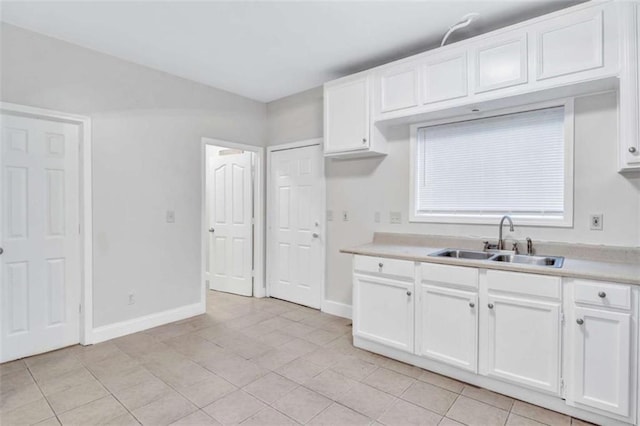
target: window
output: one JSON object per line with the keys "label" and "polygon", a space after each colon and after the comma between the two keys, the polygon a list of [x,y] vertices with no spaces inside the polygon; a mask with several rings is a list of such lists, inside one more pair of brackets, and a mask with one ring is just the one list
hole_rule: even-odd
{"label": "window", "polygon": [[541,106],[534,109],[505,112],[494,116],[443,123],[412,125],[412,221],[467,223],[495,223],[503,215],[508,214],[520,224],[555,226],[572,226],[573,172],[573,110],[571,100],[560,104]]}

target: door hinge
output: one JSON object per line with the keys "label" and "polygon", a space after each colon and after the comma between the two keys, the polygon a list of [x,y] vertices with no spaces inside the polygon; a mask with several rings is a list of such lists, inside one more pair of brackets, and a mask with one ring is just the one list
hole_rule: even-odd
{"label": "door hinge", "polygon": [[562,377],[560,380],[560,391],[561,395],[564,395],[565,383],[564,379]]}
{"label": "door hinge", "polygon": [[251,273],[251,277],[254,278],[255,276],[255,270],[252,269]]}
{"label": "door hinge", "polygon": [[561,312],[560,315],[560,322],[563,323],[565,322],[565,316],[564,312]]}

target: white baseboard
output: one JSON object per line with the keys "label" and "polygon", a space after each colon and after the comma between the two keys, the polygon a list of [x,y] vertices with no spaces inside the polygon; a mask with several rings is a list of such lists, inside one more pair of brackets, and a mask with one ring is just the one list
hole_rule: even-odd
{"label": "white baseboard", "polygon": [[189,305],[124,321],[99,327],[93,329],[91,335],[91,343],[97,343],[138,332],[169,323],[177,321],[205,313],[207,309],[203,303],[198,303]]}
{"label": "white baseboard", "polygon": [[352,306],[350,305],[328,300],[323,300],[321,311],[326,313],[345,318],[352,319]]}

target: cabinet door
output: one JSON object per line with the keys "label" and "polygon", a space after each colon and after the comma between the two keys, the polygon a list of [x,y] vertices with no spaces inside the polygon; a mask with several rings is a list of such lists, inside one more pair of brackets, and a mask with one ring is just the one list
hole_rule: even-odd
{"label": "cabinet door", "polygon": [[527,83],[527,34],[521,34],[504,36],[484,41],[481,46],[474,49],[475,61],[475,93],[479,93],[517,85]]}
{"label": "cabinet door", "polygon": [[409,352],[413,352],[414,318],[413,284],[374,276],[354,274],[354,298],[353,335]]}
{"label": "cabinet door", "polygon": [[419,301],[416,314],[417,330],[416,342],[418,355],[438,360],[472,372],[477,372],[477,311],[478,297],[476,293],[433,285],[423,283],[420,288]]}
{"label": "cabinet door", "polygon": [[604,54],[603,9],[595,7],[584,11],[551,19],[535,30],[536,44],[537,80],[542,80],[604,67]]}
{"label": "cabinet door", "polygon": [[376,86],[378,93],[379,111],[383,113],[401,110],[418,106],[418,100],[419,68],[417,64],[413,63],[408,63],[383,70],[376,78]]}
{"label": "cabinet door", "polygon": [[468,84],[467,55],[466,50],[453,53],[431,55],[423,66],[422,79],[422,103],[426,104],[454,99],[467,96],[468,92]]}
{"label": "cabinet door", "polygon": [[569,325],[574,338],[574,358],[571,363],[573,369],[572,398],[574,402],[624,416],[628,416],[630,407],[630,393],[631,361],[630,357],[631,321],[630,314],[585,308],[575,308],[575,323]]}
{"label": "cabinet door", "polygon": [[493,295],[489,294],[485,306],[487,330],[486,355],[486,374],[539,390],[559,395],[560,368],[560,302],[545,302],[521,298]]}
{"label": "cabinet door", "polygon": [[369,149],[369,120],[370,80],[368,76],[359,76],[355,78],[351,78],[326,85],[324,94],[325,130],[325,152],[343,152]]}

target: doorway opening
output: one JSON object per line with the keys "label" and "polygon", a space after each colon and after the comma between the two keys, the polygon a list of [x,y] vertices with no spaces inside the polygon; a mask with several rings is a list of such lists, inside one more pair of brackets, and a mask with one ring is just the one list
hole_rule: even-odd
{"label": "doorway opening", "polygon": [[203,137],[203,158],[202,231],[202,284],[203,292],[202,303],[206,306],[209,289],[246,296],[263,297],[265,293],[263,276],[264,266],[263,234],[264,224],[264,208],[262,184],[263,156],[263,148]]}

